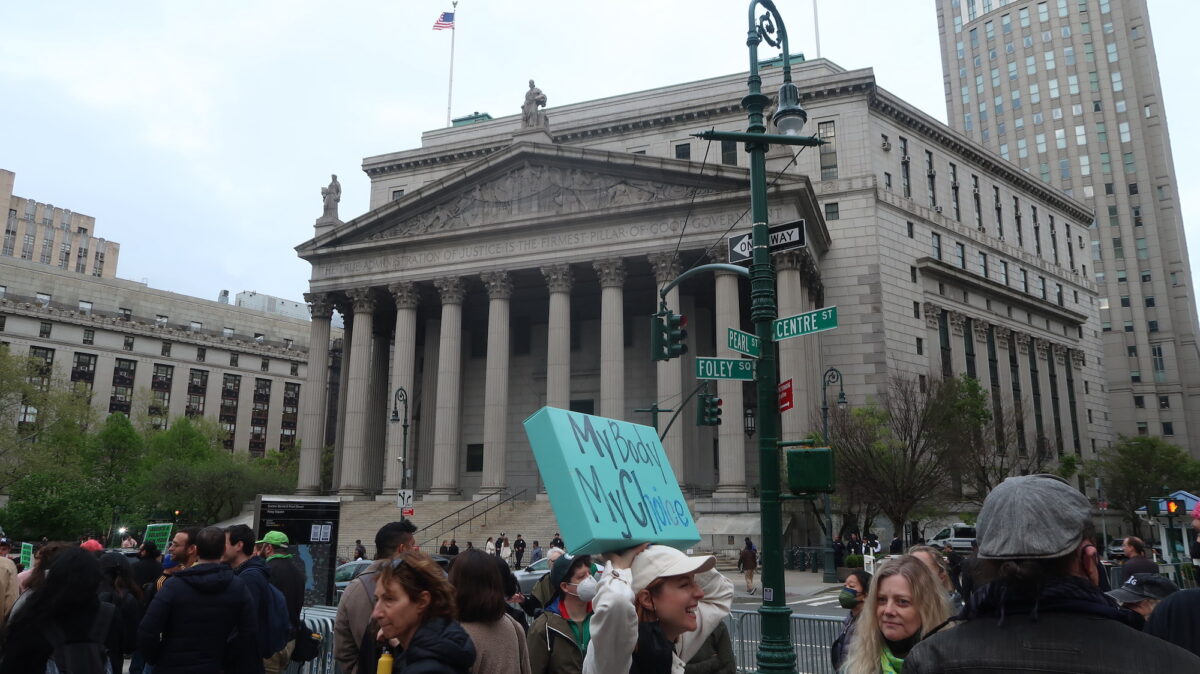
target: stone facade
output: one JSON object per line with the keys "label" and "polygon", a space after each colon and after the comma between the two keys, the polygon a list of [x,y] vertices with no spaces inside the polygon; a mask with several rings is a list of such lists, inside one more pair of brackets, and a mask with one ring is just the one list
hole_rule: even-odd
{"label": "stone facade", "polygon": [[[384,355],[392,348],[390,392],[403,385],[414,403],[407,452],[417,492],[438,500],[509,490],[534,499],[540,484],[520,421],[546,403],[649,424],[642,410],[655,402],[673,410],[694,389],[694,356],[737,357],[725,347],[726,327],[750,330],[748,284],[731,274],[692,277],[660,299],[689,318],[689,354],[657,364],[649,357],[649,317],[659,307],[658,287],[694,265],[723,259],[727,236],[749,230],[747,157],[740,146],[700,142],[689,135],[704,129],[744,130],[745,75],[734,75],[552,109],[549,130],[521,131],[518,115],[424,134],[421,148],[366,158],[363,167],[372,180],[372,210],[297,247],[313,267],[311,298],[345,307],[352,317],[348,395],[367,402],[364,413],[346,410],[340,494],[357,499],[397,488],[398,426],[369,411],[390,401],[371,399],[368,382],[353,373],[389,371]],[[877,87],[871,70],[846,71],[826,61],[797,64],[795,74],[810,120],[805,132],[824,136],[829,145],[799,153],[774,147],[768,155],[770,221],[805,219],[808,248],[777,255],[779,310],[782,317],[833,304],[839,307],[839,329],[780,343],[780,380],[794,380],[796,406],[782,416],[783,440],[795,440],[820,427],[820,377],[827,366],[842,369],[850,405],[864,405],[885,391],[890,376],[976,375],[1011,406],[1015,389],[1002,373],[1033,371],[1029,362],[995,367],[1016,335],[1059,349],[1054,397],[1045,383],[1043,425],[1027,424],[1027,443],[1090,458],[1094,440],[1108,441],[1108,425],[1082,419],[1108,415],[1101,396],[1095,284],[1066,263],[1068,244],[1091,220],[1084,205],[1010,166],[988,150]],[[694,426],[695,411],[687,405],[663,441],[681,484],[703,504],[753,500],[760,475],[756,453],[740,427],[744,407],[756,407],[752,385],[721,381],[715,389],[725,401],[725,423],[717,430]],[[1001,234],[974,224],[974,188],[1033,205],[1065,230],[1055,257],[1041,223]],[[925,157],[955,178],[940,200],[913,198],[912,182],[926,180]],[[410,297],[402,311],[388,294],[399,283]],[[781,73],[767,68],[764,89],[777,90]],[[314,476],[319,455],[304,453],[302,461]],[[963,329],[941,344],[950,322]]]}
{"label": "stone facade", "polygon": [[[1115,433],[1158,436],[1200,455],[1200,357],[1196,342],[1200,329],[1164,104],[1146,0],[1109,1],[991,2],[984,0],[938,0],[937,7],[950,124],[1011,162],[1012,166],[1081,199],[1096,213],[1090,229],[1064,238],[1078,251],[1069,264],[1098,285],[1104,380]],[[1028,203],[1014,214],[1013,203],[1003,203],[1003,221],[1010,225],[1017,213],[1029,218]]]}
{"label": "stone facade", "polygon": [[10,257],[38,263],[85,275],[110,279],[115,278],[120,248],[118,243],[95,237],[95,217],[13,195],[15,176],[13,172],[0,169],[0,204],[8,204],[0,258]]}
{"label": "stone facade", "polygon": [[[308,371],[310,326],[307,320],[292,319],[155,289],[136,282],[83,275],[27,261],[0,257],[0,340],[15,353],[49,359],[55,376],[90,388],[97,413],[119,411],[159,427],[180,416],[203,416],[217,421],[230,432],[226,447],[259,455],[268,450],[293,448],[298,434],[300,407]],[[323,368],[328,366],[328,348],[316,352],[325,357]]]}

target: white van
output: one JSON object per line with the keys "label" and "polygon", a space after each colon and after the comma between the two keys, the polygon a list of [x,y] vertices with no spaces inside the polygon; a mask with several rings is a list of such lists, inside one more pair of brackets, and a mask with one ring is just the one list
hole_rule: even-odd
{"label": "white van", "polygon": [[942,530],[931,539],[929,544],[942,549],[947,542],[957,552],[970,553],[972,544],[976,538],[976,530],[974,526],[963,523],[955,523]]}

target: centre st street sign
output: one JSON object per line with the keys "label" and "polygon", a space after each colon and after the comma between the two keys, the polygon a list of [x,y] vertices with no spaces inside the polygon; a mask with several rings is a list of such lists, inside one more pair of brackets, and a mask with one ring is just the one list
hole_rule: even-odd
{"label": "centre st street sign", "polygon": [[756,358],[760,356],[760,339],[755,335],[738,330],[734,328],[728,328],[727,337],[727,348],[739,353]]}
{"label": "centre st street sign", "polygon": [[783,340],[833,329],[838,327],[837,307],[833,306],[775,320],[772,325],[773,340],[778,342]]}
{"label": "centre st street sign", "polygon": [[754,360],[728,359],[704,357],[695,358],[696,366],[696,379],[720,379],[754,381]]}

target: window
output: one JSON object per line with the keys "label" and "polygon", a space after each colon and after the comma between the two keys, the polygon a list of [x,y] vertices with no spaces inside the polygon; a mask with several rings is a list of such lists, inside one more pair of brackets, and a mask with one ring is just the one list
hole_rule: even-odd
{"label": "window", "polygon": [[229,365],[232,367],[237,367],[239,363],[239,353],[230,353]]}
{"label": "window", "polygon": [[[908,143],[907,139],[903,137],[899,137],[901,160],[901,173],[903,196],[907,198],[911,198],[911,186],[908,150]],[[968,122],[968,130],[969,128],[969,120]]]}
{"label": "window", "polygon": [[164,357],[170,357],[171,354],[172,344],[171,342],[163,341],[161,347],[161,355]]}
{"label": "window", "polygon": [[398,200],[404,196],[405,190],[403,189],[394,189],[391,193],[391,200],[394,201]]}
{"label": "window", "polygon": [[260,370],[264,372],[269,371],[270,362],[269,358],[261,358]]}
{"label": "window", "polygon": [[157,327],[166,327],[168,324],[168,316],[164,315],[156,315],[155,319],[155,323]]}
{"label": "window", "polygon": [[932,239],[932,253],[934,258],[938,260],[942,260],[941,236],[937,233],[932,233],[931,237]]}
{"label": "window", "polygon": [[1156,305],[1154,296],[1146,296],[1144,299],[1144,305],[1147,307],[1155,307]]}
{"label": "window", "polygon": [[1140,421],[1136,423],[1137,435],[1142,436],[1148,435],[1148,423],[1144,421]]}
{"label": "window", "polygon": [[988,258],[986,253],[980,252],[978,254],[979,272],[983,277],[988,278]]}
{"label": "window", "polygon": [[203,323],[196,321],[191,321],[189,325],[189,331],[193,332],[197,332],[203,330]]}
{"label": "window", "polygon": [[914,266],[910,266],[910,276],[911,282],[916,283],[918,278],[917,268]]}
{"label": "window", "polygon": [[965,248],[964,244],[956,242],[955,244],[956,260],[958,267],[964,269],[966,268],[965,255]]}
{"label": "window", "polygon": [[197,347],[196,358],[197,362],[205,362],[206,358],[206,347]]}
{"label": "window", "polygon": [[48,321],[41,321],[39,329],[39,337],[44,339],[45,338],[49,338],[51,335],[52,327],[52,323]]}
{"label": "window", "polygon": [[927,188],[929,199],[929,204],[930,208],[936,208],[937,204],[936,191],[936,174],[933,162],[933,153],[930,151],[926,151],[925,156],[927,180]]}
{"label": "window", "polygon": [[51,294],[39,292],[35,294],[37,303],[44,307],[48,306],[50,303],[52,298]]}
{"label": "window", "polygon": [[1139,383],[1142,381],[1140,371],[1139,369],[1130,369],[1130,377],[1131,383]]}
{"label": "window", "polygon": [[737,145],[736,141],[721,140],[721,160],[722,164],[736,166],[737,164]]}
{"label": "window", "polygon": [[1139,237],[1135,239],[1136,258],[1140,260],[1148,260],[1148,251],[1147,242],[1145,237]]}
{"label": "window", "polygon": [[1158,395],[1159,409],[1170,409],[1170,400],[1168,395]]}
{"label": "window", "polygon": [[825,218],[827,221],[839,219],[839,204],[835,202],[833,203],[825,203],[824,208]]}
{"label": "window", "polygon": [[1145,405],[1144,396],[1140,395],[1133,395],[1133,402],[1136,409],[1144,409]]}
{"label": "window", "polygon": [[298,376],[299,368],[299,363],[294,361],[290,363],[290,376],[294,377]]}
{"label": "window", "polygon": [[230,338],[234,337],[235,333],[234,328],[228,327],[222,327],[222,336],[226,338]]}
{"label": "window", "polygon": [[134,336],[125,336],[124,338],[123,349],[127,351],[132,351],[134,348]]}
{"label": "window", "polygon": [[130,309],[126,308],[119,308],[118,310],[121,320],[130,321],[132,318],[132,313]]}
{"label": "window", "polygon": [[923,355],[924,353],[923,342],[923,338],[918,337],[915,342],[916,346],[916,355]]}
{"label": "window", "polygon": [[482,472],[484,459],[484,445],[480,443],[468,444],[466,448],[466,464],[465,468],[466,472]]}
{"label": "window", "polygon": [[95,332],[91,329],[84,329],[82,343],[86,345],[94,345],[94,340]]}
{"label": "window", "polygon": [[914,226],[913,222],[909,221],[905,223],[906,225],[907,234],[908,238],[914,238]]}
{"label": "window", "polygon": [[1020,269],[1020,288],[1022,292],[1029,293],[1028,278],[1028,272],[1024,269]]}
{"label": "window", "polygon": [[921,317],[920,310],[921,312],[920,301],[913,301],[912,306],[913,304],[913,317],[918,319]]}
{"label": "window", "polygon": [[1137,345],[1127,345],[1127,357],[1137,358]]}
{"label": "window", "polygon": [[675,159],[687,160],[691,160],[691,147],[690,143],[681,143],[674,146]]}
{"label": "window", "polygon": [[1154,379],[1156,383],[1164,383],[1166,380],[1166,372],[1164,350],[1162,344],[1151,344],[1151,356],[1152,366],[1154,373]]}
{"label": "window", "polygon": [[892,177],[891,173],[885,172],[884,175],[884,188],[887,192],[892,190]]}
{"label": "window", "polygon": [[1009,284],[1009,278],[1008,265],[1007,261],[1002,260],[999,262],[1000,268],[1000,280],[1003,285],[1008,286]]}
{"label": "window", "polygon": [[821,180],[833,180],[838,178],[838,170],[835,122],[831,121],[818,122],[818,137],[826,142],[819,147],[821,174]]}
{"label": "window", "polygon": [[[1146,323],[1148,323],[1148,331],[1152,333],[1158,332],[1158,320],[1150,320]],[[1131,325],[1128,331],[1132,331],[1132,327]]]}
{"label": "window", "polygon": [[1162,436],[1174,436],[1173,422],[1162,422]]}

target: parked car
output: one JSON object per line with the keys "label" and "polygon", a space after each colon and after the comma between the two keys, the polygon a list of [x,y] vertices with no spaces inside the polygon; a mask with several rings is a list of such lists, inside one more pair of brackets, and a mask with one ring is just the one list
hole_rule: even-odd
{"label": "parked car", "polygon": [[529,565],[514,573],[519,583],[522,593],[527,595],[531,593],[533,588],[541,578],[548,574],[550,570],[550,565],[547,558],[542,558],[533,564]]}
{"label": "parked car", "polygon": [[1126,557],[1123,546],[1124,539],[1121,538],[1111,540],[1107,548],[1107,555],[1109,559],[1125,559]]}
{"label": "parked car", "polygon": [[[335,568],[334,588],[338,596],[350,583],[371,566],[375,560],[363,560],[350,561]],[[429,556],[446,572],[450,562],[450,558],[439,554],[433,554]]]}
{"label": "parked car", "polygon": [[972,544],[976,539],[976,530],[974,526],[963,523],[955,523],[942,530],[930,540],[930,545],[940,548],[949,543],[955,551],[969,553],[972,548]]}

